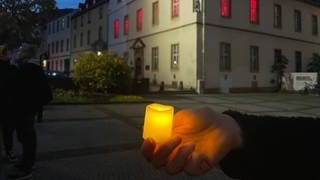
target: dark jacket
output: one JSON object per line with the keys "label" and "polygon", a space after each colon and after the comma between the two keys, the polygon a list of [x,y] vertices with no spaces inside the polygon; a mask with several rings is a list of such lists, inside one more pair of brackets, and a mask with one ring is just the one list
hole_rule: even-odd
{"label": "dark jacket", "polygon": [[220,164],[222,170],[231,177],[247,180],[262,180],[266,179],[270,180],[281,179],[299,179],[303,180],[320,179],[320,175],[319,171],[320,167],[320,145],[319,141],[320,135],[320,118],[316,118],[296,117],[297,118],[247,115],[231,111],[223,112],[233,117],[239,124],[243,131],[243,135],[244,143],[243,147],[228,154]]}
{"label": "dark jacket", "polygon": [[18,67],[19,91],[19,109],[20,109],[24,112],[31,113],[35,113],[39,111],[41,107],[49,102],[52,98],[52,93],[50,87],[48,83],[48,80],[43,71],[41,67],[32,63],[23,63],[25,64],[20,64]]}
{"label": "dark jacket", "polygon": [[4,120],[6,116],[10,114],[10,112],[14,107],[13,96],[15,96],[14,89],[15,91],[15,87],[14,85],[16,81],[15,74],[16,76],[16,70],[15,66],[11,65],[7,62],[0,60],[0,108],[0,114],[2,118],[0,118],[0,119]]}

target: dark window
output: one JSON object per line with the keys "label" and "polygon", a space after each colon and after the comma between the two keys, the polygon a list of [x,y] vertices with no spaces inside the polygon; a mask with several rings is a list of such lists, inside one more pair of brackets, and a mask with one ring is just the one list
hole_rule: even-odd
{"label": "dark window", "polygon": [[63,52],[64,50],[64,41],[62,39],[60,42],[60,52]]}
{"label": "dark window", "polygon": [[83,33],[81,31],[80,36],[80,47],[84,46],[83,45]]}
{"label": "dark window", "polygon": [[231,47],[230,43],[227,43],[223,42],[221,43],[220,44],[220,72],[231,72]]}
{"label": "dark window", "polygon": [[158,71],[159,67],[159,48],[157,47],[153,47],[152,50],[152,58],[151,56],[152,60],[152,71]]}
{"label": "dark window", "polygon": [[298,72],[302,72],[302,53],[299,51],[295,51],[295,71]]}
{"label": "dark window", "polygon": [[318,17],[316,15],[312,15],[312,34],[314,35],[318,35]]}
{"label": "dark window", "polygon": [[69,51],[69,38],[67,38],[66,41],[66,51]]}
{"label": "dark window", "polygon": [[158,25],[159,23],[159,2],[157,1],[153,3],[152,8],[152,25]]}
{"label": "dark window", "polygon": [[301,15],[301,11],[297,10],[294,10],[294,24],[295,32],[301,32],[302,30]]}
{"label": "dark window", "polygon": [[179,68],[179,52],[180,54],[179,49],[179,44],[172,44],[171,47],[171,69],[176,70],[180,69]]}
{"label": "dark window", "polygon": [[274,63],[277,63],[281,61],[282,57],[282,50],[280,49],[275,49],[274,52]]}
{"label": "dark window", "polygon": [[281,28],[282,26],[282,9],[280,5],[279,4],[275,4],[274,7],[274,27],[277,28]]}
{"label": "dark window", "polygon": [[256,73],[259,72],[259,48],[256,46],[250,46],[250,72]]}

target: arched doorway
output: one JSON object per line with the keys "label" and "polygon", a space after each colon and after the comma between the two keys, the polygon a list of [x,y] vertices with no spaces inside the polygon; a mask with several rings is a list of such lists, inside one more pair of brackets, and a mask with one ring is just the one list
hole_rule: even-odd
{"label": "arched doorway", "polygon": [[141,39],[137,39],[133,44],[132,49],[133,47],[134,55],[134,74],[134,78],[137,80],[142,80],[144,77],[144,49],[145,45]]}

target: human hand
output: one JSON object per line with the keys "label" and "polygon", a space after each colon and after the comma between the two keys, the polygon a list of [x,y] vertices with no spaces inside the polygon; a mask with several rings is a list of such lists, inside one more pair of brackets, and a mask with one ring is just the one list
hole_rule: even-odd
{"label": "human hand", "polygon": [[141,149],[143,156],[157,168],[165,166],[166,172],[173,175],[183,171],[190,175],[200,175],[205,173],[218,164],[223,158],[223,157],[233,149],[240,147],[242,143],[241,133],[241,129],[234,119],[227,115],[217,113],[208,108],[196,109],[182,110],[175,114],[173,122],[173,136],[165,142],[161,144],[155,142],[151,139],[144,140]]}

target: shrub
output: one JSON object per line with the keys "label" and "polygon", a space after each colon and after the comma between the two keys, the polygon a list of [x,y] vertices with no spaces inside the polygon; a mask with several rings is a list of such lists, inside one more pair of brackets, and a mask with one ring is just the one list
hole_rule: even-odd
{"label": "shrub", "polygon": [[73,79],[75,83],[79,86],[80,90],[84,91],[93,92],[103,92],[107,90],[110,92],[124,92],[130,89],[132,80],[130,74],[130,69],[126,62],[119,56],[115,54],[108,52],[103,53],[99,56],[93,52],[86,52],[79,57],[75,65]]}

